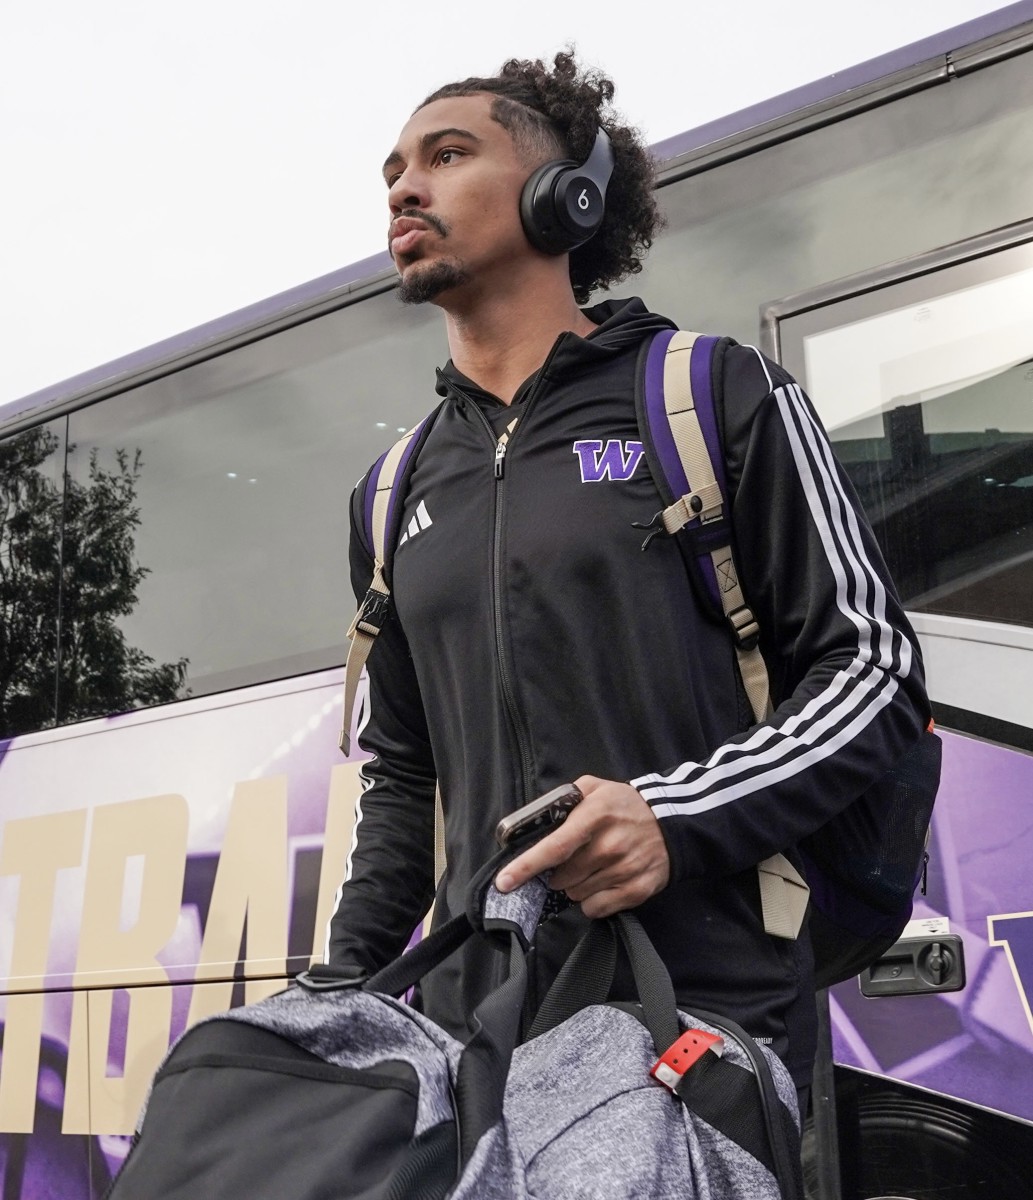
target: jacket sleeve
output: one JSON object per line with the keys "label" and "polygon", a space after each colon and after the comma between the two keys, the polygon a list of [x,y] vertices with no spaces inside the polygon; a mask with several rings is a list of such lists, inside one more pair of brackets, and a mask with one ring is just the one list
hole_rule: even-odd
{"label": "jacket sleeve", "polygon": [[[425,916],[433,899],[435,770],[420,691],[404,634],[393,608],[369,654],[366,685],[360,689],[357,705],[358,745],[371,758],[361,767],[362,794],[357,806],[355,828],[346,872],[329,930],[328,960],[361,976],[384,966],[402,952],[418,922]],[[358,485],[351,507],[350,574],[357,601],[366,595],[373,573],[373,563],[357,530],[363,487]]]}
{"label": "jacket sleeve", "polygon": [[706,758],[632,780],[660,821],[670,852],[674,879],[741,870],[793,845],[844,808],[892,765],[929,723],[929,710],[919,649],[867,520],[808,399],[792,377],[752,348],[732,345],[724,357],[723,433],[731,501],[734,558],[746,597],[761,627],[760,647],[769,669],[774,710],[767,720],[731,738]]}

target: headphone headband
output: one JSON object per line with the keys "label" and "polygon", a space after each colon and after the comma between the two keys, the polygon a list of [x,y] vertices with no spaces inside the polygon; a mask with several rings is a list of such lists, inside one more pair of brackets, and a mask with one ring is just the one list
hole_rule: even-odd
{"label": "headphone headband", "polygon": [[614,158],[610,138],[600,126],[588,158],[582,163],[572,160],[554,160],[537,169],[525,184],[520,200],[521,217],[526,235],[533,246],[546,253],[556,255],[568,252],[588,241],[601,227],[605,211],[605,195],[614,167]]}

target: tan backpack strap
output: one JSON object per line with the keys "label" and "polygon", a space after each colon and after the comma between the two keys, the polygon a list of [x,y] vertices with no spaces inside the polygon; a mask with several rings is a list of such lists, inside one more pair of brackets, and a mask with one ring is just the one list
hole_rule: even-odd
{"label": "tan backpack strap", "polygon": [[691,493],[677,499],[661,516],[668,533],[675,532],[689,522],[698,518],[703,525],[723,515],[723,500],[697,413],[691,385],[690,361],[692,349],[700,334],[680,330],[672,338],[667,348],[664,366],[663,392],[665,407],[673,439],[687,479],[692,489]]}
{"label": "tan backpack strap", "polygon": [[375,639],[386,618],[388,610],[389,591],[383,577],[383,565],[377,560],[371,585],[362,604],[356,613],[347,633],[350,643],[345,670],[345,675],[342,726],[339,744],[344,755],[350,754],[350,738],[352,715],[360,677]]}
{"label": "tan backpack strap", "polygon": [[715,549],[711,554],[725,616],[732,627],[735,640],[737,662],[754,718],[759,723],[771,712],[769,681],[766,665],[757,645],[759,626],[743,595],[729,545]]}
{"label": "tan backpack strap", "polygon": [[390,591],[385,580],[385,567],[389,559],[387,520],[392,496],[399,481],[399,474],[411,441],[421,427],[422,423],[409,431],[393,445],[385,457],[378,476],[373,500],[371,525],[374,559],[374,575],[369,589],[347,632],[350,644],[345,670],[342,728],[339,745],[344,754],[350,754],[351,723],[359,680],[373,644],[388,615]]}
{"label": "tan backpack strap", "polygon": [[[724,516],[724,502],[691,391],[690,354],[699,334],[680,330],[671,340],[665,354],[663,386],[664,403],[675,445],[691,490],[662,512],[662,524],[672,534],[697,518],[702,525]],[[771,711],[768,672],[758,646],[759,626],[743,595],[729,543],[711,551],[723,612],[732,629],[740,675],[756,722],[762,721]],[[779,853],[757,866],[764,928],[771,935],[795,940],[803,924],[809,892],[806,882],[784,856]]]}
{"label": "tan backpack strap", "polygon": [[443,806],[440,785],[438,784],[435,790],[434,866],[434,873],[435,885],[439,884],[446,870],[446,858],[444,828]]}
{"label": "tan backpack strap", "polygon": [[[663,526],[671,534],[696,518],[703,525],[724,516],[724,502],[692,394],[690,363],[691,351],[700,334],[680,330],[671,339],[665,355],[663,392],[665,406],[674,442],[691,490],[662,513]],[[756,641],[759,628],[742,592],[729,545],[716,547],[711,554],[723,611],[732,628],[740,671],[755,720],[762,721],[770,710],[768,675]]]}
{"label": "tan backpack strap", "polygon": [[779,853],[760,863],[757,868],[765,930],[769,935],[790,940],[797,938],[805,918],[809,896],[809,888],[805,880],[786,858]]}

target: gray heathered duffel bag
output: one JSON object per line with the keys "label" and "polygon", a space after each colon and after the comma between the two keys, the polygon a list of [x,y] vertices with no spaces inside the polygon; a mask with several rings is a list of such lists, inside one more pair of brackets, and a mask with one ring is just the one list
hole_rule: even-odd
{"label": "gray heathered duffel bag", "polygon": [[[704,1200],[771,1200],[801,1196],[795,1088],[779,1060],[726,1021],[677,1014],[669,976],[636,919],[629,914],[594,923],[553,986],[524,1044],[516,1047],[526,984],[525,956],[541,911],[546,888],[537,880],[504,897],[491,884],[502,857],[487,866],[473,884],[469,908],[377,975],[358,985],[318,966],[275,997],[209,1019],[184,1033],[157,1073],[132,1147],[107,1200],[600,1200],[671,1197]],[[499,941],[511,951],[511,977],[478,1007],[465,1046],[397,997],[471,936]],[[609,990],[620,944],[631,965],[641,1004],[599,1004]]]}

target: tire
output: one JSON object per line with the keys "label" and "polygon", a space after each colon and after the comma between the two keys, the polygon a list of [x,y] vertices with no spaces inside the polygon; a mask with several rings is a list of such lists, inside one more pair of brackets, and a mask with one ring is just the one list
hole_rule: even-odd
{"label": "tire", "polygon": [[[844,1183],[843,1200],[1014,1200],[1032,1200],[1033,1184],[1028,1163],[1033,1162],[1033,1129],[1006,1117],[952,1100],[907,1089],[881,1079],[861,1086],[856,1099],[857,1130],[856,1155],[850,1153],[843,1134],[850,1107],[840,1103],[841,1153]],[[809,1118],[802,1139],[805,1194],[809,1200],[821,1200],[813,1130]]]}

